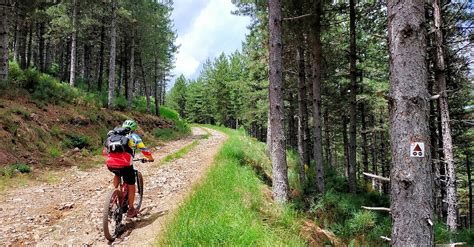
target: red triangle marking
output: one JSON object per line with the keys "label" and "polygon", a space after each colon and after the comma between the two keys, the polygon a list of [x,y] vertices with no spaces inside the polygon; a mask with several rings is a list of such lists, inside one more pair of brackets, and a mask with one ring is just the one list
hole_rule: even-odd
{"label": "red triangle marking", "polygon": [[421,152],[422,151],[419,145],[417,144],[414,150],[414,151],[419,152]]}

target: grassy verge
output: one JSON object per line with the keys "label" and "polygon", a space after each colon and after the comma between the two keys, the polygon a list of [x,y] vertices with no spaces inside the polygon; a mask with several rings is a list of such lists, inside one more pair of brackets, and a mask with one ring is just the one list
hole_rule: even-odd
{"label": "grassy verge", "polygon": [[215,163],[200,186],[196,187],[192,195],[181,207],[173,220],[165,231],[163,238],[159,240],[158,245],[175,246],[215,246],[219,245],[228,246],[305,246],[304,241],[299,235],[300,219],[296,211],[289,207],[284,207],[273,204],[269,191],[252,168],[248,164],[248,162],[261,162],[256,160],[263,156],[260,143],[243,135],[243,133],[222,128],[213,127],[227,134],[229,139],[215,158]]}
{"label": "grassy verge", "polygon": [[166,158],[165,156],[161,162],[160,162],[161,164],[169,162],[182,157],[188,153],[195,147],[199,144],[199,140],[194,140],[193,142],[187,145],[176,152],[166,156]]}

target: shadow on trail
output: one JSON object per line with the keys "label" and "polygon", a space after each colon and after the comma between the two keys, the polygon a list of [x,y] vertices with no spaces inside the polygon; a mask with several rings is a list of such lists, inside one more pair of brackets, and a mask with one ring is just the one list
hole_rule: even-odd
{"label": "shadow on trail", "polygon": [[111,245],[118,244],[126,240],[126,239],[134,230],[138,229],[143,228],[151,224],[157,219],[167,214],[168,214],[169,210],[162,210],[155,213],[151,213],[152,207],[146,207],[139,211],[140,212],[138,217],[126,223],[122,230],[122,234],[113,242],[108,242],[108,245]]}

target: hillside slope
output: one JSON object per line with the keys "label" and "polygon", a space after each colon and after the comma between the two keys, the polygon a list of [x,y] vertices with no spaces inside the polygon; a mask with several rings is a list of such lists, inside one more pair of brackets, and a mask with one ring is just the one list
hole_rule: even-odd
{"label": "hillside slope", "polygon": [[97,92],[88,92],[79,88],[73,88],[49,75],[38,72],[34,69],[20,70],[15,63],[11,63],[11,81],[0,82],[0,138],[4,141],[0,148],[0,191],[6,187],[18,185],[19,181],[9,181],[14,177],[21,177],[20,172],[34,172],[29,177],[38,178],[38,174],[50,170],[58,170],[75,165],[81,168],[89,168],[92,164],[88,160],[100,159],[102,145],[108,131],[119,125],[126,119],[135,119],[139,125],[139,132],[144,138],[149,146],[153,146],[162,142],[190,134],[190,129],[179,117],[177,113],[165,108],[160,108],[162,117],[146,114],[145,100],[141,97],[135,98],[132,111],[126,112],[123,102],[117,102],[117,110],[110,110],[102,107],[104,103],[103,93]]}

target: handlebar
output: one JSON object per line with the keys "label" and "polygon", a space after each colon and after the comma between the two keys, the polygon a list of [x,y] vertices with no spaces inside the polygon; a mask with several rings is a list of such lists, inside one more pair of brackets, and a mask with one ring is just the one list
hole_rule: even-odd
{"label": "handlebar", "polygon": [[140,161],[141,163],[145,163],[149,162],[147,159],[143,158],[141,159],[136,159],[132,160],[135,162],[136,161]]}

